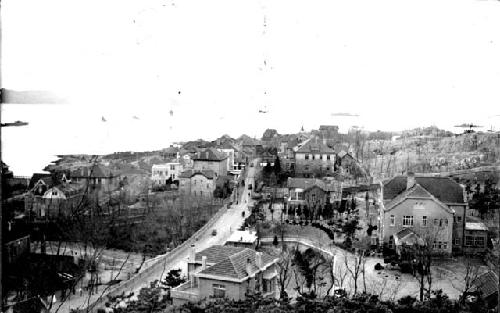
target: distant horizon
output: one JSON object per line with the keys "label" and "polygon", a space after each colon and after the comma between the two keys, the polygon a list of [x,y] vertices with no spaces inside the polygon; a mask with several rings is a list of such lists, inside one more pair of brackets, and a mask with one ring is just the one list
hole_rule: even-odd
{"label": "distant horizon", "polygon": [[40,170],[58,154],[75,153],[103,154],[118,151],[159,149],[179,140],[214,139],[221,135],[260,137],[266,128],[273,128],[282,133],[297,133],[303,126],[307,131],[323,125],[338,125],[342,132],[355,125],[368,130],[394,131],[430,125],[455,132],[454,124],[469,123],[500,129],[500,63],[497,58],[500,53],[500,12],[497,1],[443,0],[402,1],[394,0],[327,1],[267,0],[240,2],[229,0],[195,0],[166,5],[164,1],[111,0],[107,1],[5,0],[2,4],[2,88],[11,93],[2,109],[2,122],[25,121],[29,126],[2,128],[2,152],[4,161],[17,173],[24,174]]}

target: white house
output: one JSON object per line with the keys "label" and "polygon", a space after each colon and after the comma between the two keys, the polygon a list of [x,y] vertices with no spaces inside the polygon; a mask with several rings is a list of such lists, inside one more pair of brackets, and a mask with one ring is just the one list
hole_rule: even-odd
{"label": "white house", "polygon": [[182,171],[182,167],[180,163],[174,162],[172,163],[156,164],[152,166],[152,174],[151,178],[154,185],[163,185],[165,184],[170,177],[172,181],[179,179],[179,176]]}

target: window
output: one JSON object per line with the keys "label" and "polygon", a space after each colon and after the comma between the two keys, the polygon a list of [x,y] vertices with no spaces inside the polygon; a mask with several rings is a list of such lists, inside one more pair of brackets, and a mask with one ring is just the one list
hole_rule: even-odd
{"label": "window", "polygon": [[436,249],[437,247],[437,241],[434,241],[433,244],[433,249]]}
{"label": "window", "polygon": [[57,191],[53,190],[52,193],[53,196],[57,196],[58,195]]}
{"label": "window", "polygon": [[200,196],[203,196],[203,191],[200,191]]}
{"label": "window", "polygon": [[474,216],[474,210],[469,210],[469,214],[467,215],[471,216]]}
{"label": "window", "polygon": [[309,160],[309,155],[307,154],[305,154],[305,160]]}
{"label": "window", "polygon": [[484,247],[484,237],[475,237],[474,240],[474,245],[480,247]]}
{"label": "window", "polygon": [[439,220],[438,219],[434,219],[434,226],[438,226],[439,222]]}
{"label": "window", "polygon": [[175,165],[170,165],[170,170],[175,170]]}
{"label": "window", "polygon": [[306,171],[309,170],[309,166],[305,166],[304,168]]}
{"label": "window", "polygon": [[327,155],[327,160],[330,160],[330,155]]}
{"label": "window", "polygon": [[441,218],[439,221],[439,226],[442,227],[443,225],[443,221]]}
{"label": "window", "polygon": [[427,226],[427,216],[422,216],[422,225],[423,227]]}
{"label": "window", "polygon": [[456,216],[457,220],[457,222],[461,222],[462,218],[461,216]]}
{"label": "window", "polygon": [[330,167],[326,167],[326,170],[329,171],[330,171]]}
{"label": "window", "polygon": [[316,155],[312,154],[312,160],[315,160],[315,156]]}
{"label": "window", "polygon": [[403,216],[403,226],[413,226],[413,216]]}
{"label": "window", "polygon": [[312,194],[311,196],[312,202],[315,202],[316,200],[316,194]]}
{"label": "window", "polygon": [[226,290],[225,285],[219,284],[213,284],[213,297],[216,298],[225,298],[225,294]]}
{"label": "window", "polygon": [[396,216],[392,215],[390,217],[390,226],[395,226],[395,217]]}
{"label": "window", "polygon": [[447,250],[447,242],[443,242],[443,244],[442,249]]}
{"label": "window", "polygon": [[455,246],[456,245],[460,245],[460,238],[455,238],[454,241]]}
{"label": "window", "polygon": [[321,155],[319,156],[320,160],[323,160],[323,155]]}
{"label": "window", "polygon": [[448,219],[444,219],[444,226],[447,227],[448,227]]}
{"label": "window", "polygon": [[474,242],[473,238],[474,239],[472,236],[466,236],[465,238],[466,242],[465,245],[468,246],[473,246],[473,240]]}

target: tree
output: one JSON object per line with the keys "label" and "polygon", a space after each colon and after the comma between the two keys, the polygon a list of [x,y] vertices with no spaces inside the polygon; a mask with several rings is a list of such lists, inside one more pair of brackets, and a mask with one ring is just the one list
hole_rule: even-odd
{"label": "tree", "polygon": [[278,276],[277,278],[278,282],[278,286],[280,293],[280,299],[287,299],[288,297],[286,290],[290,282],[291,278],[291,268],[292,262],[293,252],[284,247],[280,250],[279,260],[277,264],[278,272]]}

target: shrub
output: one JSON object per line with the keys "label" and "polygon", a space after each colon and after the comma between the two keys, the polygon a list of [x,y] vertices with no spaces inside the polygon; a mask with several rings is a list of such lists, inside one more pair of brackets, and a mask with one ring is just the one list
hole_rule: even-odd
{"label": "shrub", "polygon": [[374,268],[375,270],[380,271],[378,270],[382,270],[385,268],[379,263],[377,263]]}

